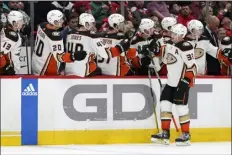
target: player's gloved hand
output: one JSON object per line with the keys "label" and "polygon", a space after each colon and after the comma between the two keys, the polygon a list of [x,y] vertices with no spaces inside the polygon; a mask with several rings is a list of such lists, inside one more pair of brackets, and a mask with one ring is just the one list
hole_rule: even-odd
{"label": "player's gloved hand", "polygon": [[187,101],[188,100],[184,99],[188,97],[184,95],[188,95],[188,94],[190,87],[189,88],[190,79],[189,79],[185,77],[186,78],[183,78],[181,79],[177,88],[174,94],[174,104],[180,105],[181,104],[185,104],[183,105],[187,104]]}
{"label": "player's gloved hand", "polygon": [[76,51],[72,53],[71,54],[71,60],[76,61],[74,60],[79,61],[80,61],[84,59],[85,59],[86,55],[87,55],[86,51]]}
{"label": "player's gloved hand", "polygon": [[158,44],[157,44],[155,39],[154,39],[150,42],[149,46],[149,50],[156,55],[158,55],[160,51],[159,48]]}
{"label": "player's gloved hand", "polygon": [[141,66],[145,66],[146,67],[150,65],[151,63],[151,58],[148,56],[146,56],[142,58],[141,57],[140,62]]}
{"label": "player's gloved hand", "polygon": [[227,57],[230,63],[232,63],[232,49],[230,48],[225,48],[222,52],[223,56]]}
{"label": "player's gloved hand", "polygon": [[146,56],[151,54],[149,53],[151,52],[153,54],[158,55],[160,51],[159,52],[159,48],[155,40],[153,39],[150,44],[147,45],[143,45],[141,52],[142,54]]}
{"label": "player's gloved hand", "polygon": [[149,48],[149,45],[143,45],[142,47],[141,54],[143,54],[145,56],[150,55],[150,51],[151,52]]}
{"label": "player's gloved hand", "polygon": [[13,66],[9,65],[7,65],[1,69],[3,69],[3,74],[6,75],[15,75],[15,71]]}
{"label": "player's gloved hand", "polygon": [[122,40],[118,45],[117,43],[116,48],[118,48],[120,51],[120,53],[125,52],[130,48],[130,43],[129,39],[126,39]]}
{"label": "player's gloved hand", "polygon": [[229,62],[232,63],[232,50],[228,55]]}
{"label": "player's gloved hand", "polygon": [[31,28],[30,25],[25,25],[21,30],[22,35],[24,35],[25,37],[25,35],[29,36],[31,32]]}

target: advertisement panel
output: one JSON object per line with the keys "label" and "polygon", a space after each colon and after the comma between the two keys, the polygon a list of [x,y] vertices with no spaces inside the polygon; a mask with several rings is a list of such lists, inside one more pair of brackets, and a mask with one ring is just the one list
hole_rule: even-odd
{"label": "advertisement panel", "polygon": [[20,145],[21,143],[21,94],[20,90],[21,84],[21,80],[19,79],[1,79],[1,98],[0,96],[1,104],[1,144],[16,145]]}
{"label": "advertisement panel", "polygon": [[[1,79],[1,145],[21,145],[64,144],[101,144],[124,143],[135,143],[150,142],[150,135],[157,132],[154,114],[154,105],[157,106],[156,111],[159,121],[159,104],[160,89],[157,79],[152,79],[155,104],[153,101],[149,84],[149,80],[145,78],[128,78],[122,79],[112,78],[81,79],[67,78],[63,79],[41,78],[17,78],[11,79],[5,78]],[[190,92],[189,102],[191,121],[191,127],[192,141],[231,141],[231,80],[227,78],[222,79],[204,78],[196,80],[196,85]],[[177,137],[180,133],[176,132],[172,123],[171,138],[172,140]],[[174,115],[178,125],[178,117],[176,117],[175,106],[173,105]],[[162,83],[165,84],[166,80],[162,78]]]}
{"label": "advertisement panel", "polygon": [[[128,142],[128,139],[135,141],[136,136],[132,138],[133,133],[137,132],[137,139],[146,139],[148,143],[150,134],[156,132],[156,126],[153,113],[154,105],[149,85],[148,79],[60,79],[41,79],[39,82],[39,90],[40,94],[39,99],[39,143],[59,144],[68,143],[99,143],[100,140],[103,143],[110,143],[102,137],[110,137],[116,131],[121,131],[117,134],[122,137],[117,139],[121,142]],[[205,136],[199,136],[193,140],[200,141],[212,138],[215,133],[218,133],[217,129],[227,133],[220,139],[224,139],[228,136],[231,123],[231,115],[230,111],[231,107],[231,97],[230,79],[224,79],[216,80],[214,79],[197,79],[195,88],[191,90],[189,102],[191,117],[191,125],[193,133]],[[157,105],[156,113],[159,117],[159,104],[160,88],[157,80],[153,78],[153,88]],[[91,136],[101,135],[99,139],[92,140]],[[42,137],[51,137],[50,141]],[[165,79],[161,81],[165,84]],[[48,88],[48,85],[53,86]],[[178,118],[176,117],[177,122],[178,124]],[[174,128],[173,123],[171,128]]]}

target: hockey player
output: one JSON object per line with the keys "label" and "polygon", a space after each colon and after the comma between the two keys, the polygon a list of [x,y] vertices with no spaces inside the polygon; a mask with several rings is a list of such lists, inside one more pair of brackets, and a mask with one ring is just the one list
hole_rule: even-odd
{"label": "hockey player", "polygon": [[157,40],[157,41],[159,44],[159,46],[163,46],[164,45],[171,40],[171,33],[170,31],[173,25],[174,26],[176,23],[177,25],[177,20],[175,18],[171,17],[164,17],[162,21],[161,20],[161,25],[163,30],[162,33],[162,37]]}
{"label": "hockey player", "polygon": [[23,26],[24,25],[23,16],[19,11],[12,11],[8,14],[7,18],[8,24],[2,29],[1,33],[0,60],[0,75],[12,75],[19,74],[20,70],[20,61],[19,61],[21,46],[21,36],[20,38],[19,32]]}
{"label": "hockey player", "polygon": [[[162,20],[161,24],[163,29],[163,32],[160,34],[158,34],[152,30],[148,23],[151,23],[150,19],[142,19],[145,21],[143,25],[141,21],[141,26],[140,30],[142,33],[141,37],[138,37],[140,41],[149,40],[147,41],[142,43],[144,46],[145,44],[144,49],[150,46],[149,49],[151,52],[153,59],[154,64],[151,63],[151,58],[149,62],[148,60],[148,57],[143,57],[144,59],[146,58],[147,59],[144,64],[149,64],[149,67],[154,69],[159,72],[160,75],[167,75],[166,66],[162,61],[164,56],[160,57],[155,57],[154,55],[157,51],[162,50],[163,50],[166,43],[170,41],[171,39],[171,35],[170,31],[171,27],[177,23],[176,19],[171,17],[166,17]],[[144,50],[142,50],[143,55],[147,55],[148,51]],[[150,33],[151,34],[147,34],[144,32],[148,32],[149,29]],[[133,41],[132,44],[133,45],[136,41]],[[142,70],[146,70],[144,67]],[[140,47],[142,47],[141,44]],[[165,54],[165,52],[162,53]],[[142,56],[140,55],[139,55],[140,57]],[[159,48],[161,49],[156,49]]]}
{"label": "hockey player", "polygon": [[[153,38],[154,32],[154,30],[155,22],[148,18],[143,18],[140,23],[138,35],[135,36],[137,37],[134,37],[131,43],[131,49],[135,48],[138,52],[137,57],[136,57],[132,59],[132,63],[138,70],[138,74],[141,75],[147,75],[148,72],[147,69],[152,68],[156,69],[154,70],[159,70],[159,62],[157,58],[158,57],[153,57],[154,50],[158,50],[158,46],[154,46],[156,47],[156,49],[152,49],[152,53],[149,53],[148,49],[150,48],[153,48],[149,46],[156,42],[157,41]],[[152,58],[154,63],[153,65],[152,63]],[[152,44],[150,43],[153,42]]]}
{"label": "hockey player", "polygon": [[[231,36],[229,37],[222,38],[224,39],[221,42],[221,47],[220,47],[223,51],[226,50],[225,52],[224,52],[229,59],[229,62],[232,63],[232,50],[231,52],[232,46],[232,38]],[[221,74],[225,76],[232,76],[232,67],[230,63],[230,65],[227,64],[223,62],[221,64]],[[226,51],[228,51],[228,55],[225,53],[227,53]],[[229,50],[230,48],[230,52]]]}
{"label": "hockey player", "polygon": [[[117,45],[121,41],[127,37],[129,37],[130,32],[134,32],[132,30],[134,29],[133,24],[129,21],[125,21],[124,17],[120,14],[114,13],[115,14],[111,14],[108,18],[108,22],[110,27],[109,29],[103,37],[101,37],[102,42],[104,43],[106,47],[113,47]],[[124,54],[120,55],[120,56],[112,58],[109,57],[108,59],[103,58],[99,55],[97,55],[97,64],[98,66],[101,70],[103,75],[122,76],[134,74],[133,73],[129,64],[128,59],[130,59],[130,55],[127,55],[127,57],[125,60],[125,54],[123,55]]]}
{"label": "hockey player", "polygon": [[66,47],[69,51],[73,51],[78,50],[79,52],[84,51],[88,54],[87,55],[82,61],[76,61],[72,63],[68,64],[66,64],[65,70],[65,74],[68,75],[74,75],[82,77],[90,76],[92,75],[99,74],[97,69],[96,58],[96,54],[98,50],[104,52],[105,48],[100,48],[104,45],[98,44],[99,40],[96,38],[100,37],[95,33],[96,28],[95,25],[95,21],[94,17],[90,14],[86,13],[82,13],[79,17],[79,25],[81,25],[78,31],[73,31],[68,34],[67,39]]}
{"label": "hockey player", "polygon": [[[165,50],[164,49],[163,47],[171,40],[171,34],[170,30],[173,25],[177,24],[177,20],[175,18],[171,17],[164,17],[162,21],[161,20],[161,25],[163,30],[161,34],[161,37],[157,39],[157,43],[161,49],[161,50]],[[167,71],[166,64],[165,64],[163,59],[164,55],[163,57],[159,57],[159,65],[160,63],[159,67],[160,69],[158,70],[160,75],[166,76],[167,75]],[[165,52],[162,53],[165,54]]]}
{"label": "hockey player", "polygon": [[198,70],[197,75],[206,75],[207,73],[206,56],[206,52],[216,59],[218,59],[220,63],[225,65],[228,66],[229,66],[230,63],[227,55],[226,57],[224,53],[228,52],[228,48],[223,51],[219,48],[212,45],[207,37],[202,36],[203,31],[204,29],[203,25],[200,21],[196,20],[191,20],[188,24],[188,29],[191,34],[186,37],[187,40],[194,46],[195,56],[197,66]]}
{"label": "hockey player", "polygon": [[48,23],[43,23],[38,26],[37,34],[35,43],[35,47],[34,52],[32,56],[32,66],[33,74],[38,75],[58,75],[58,68],[61,62],[65,62],[69,63],[74,61],[77,60],[79,61],[85,58],[86,54],[86,52],[82,51],[74,51],[71,53],[65,52],[64,49],[63,39],[62,38],[59,30],[62,26],[64,21],[63,17],[64,19],[63,13],[58,10],[50,10],[47,15],[47,19]]}
{"label": "hockey player", "polygon": [[[188,96],[190,87],[193,87],[197,70],[194,55],[194,49],[190,42],[184,40],[184,38],[187,33],[187,29],[184,25],[180,24],[175,24],[177,25],[172,26],[171,30],[172,44],[170,43],[166,44],[165,49],[166,55],[165,53],[164,59],[167,66],[168,73],[167,78],[167,83],[162,92],[160,100],[161,120],[161,124],[162,132],[151,136],[151,140],[156,143],[169,144],[170,132],[170,125],[172,117],[172,104],[175,104],[176,110],[179,117],[181,127],[182,135],[175,140],[177,145],[190,145],[190,131],[189,133],[190,118],[188,104]],[[159,55],[162,55],[163,50]]]}

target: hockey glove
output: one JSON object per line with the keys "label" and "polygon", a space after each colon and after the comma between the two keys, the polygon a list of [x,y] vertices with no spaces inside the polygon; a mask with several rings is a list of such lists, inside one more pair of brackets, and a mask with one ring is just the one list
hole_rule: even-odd
{"label": "hockey glove", "polygon": [[146,56],[142,58],[141,58],[140,62],[141,66],[149,67],[148,66],[150,65],[151,61],[150,57]]}
{"label": "hockey glove", "polygon": [[71,60],[74,61],[79,61],[84,60],[87,54],[85,51],[74,51],[76,52],[72,52],[71,55]]}
{"label": "hockey glove", "polygon": [[116,48],[118,48],[120,51],[120,53],[125,52],[130,48],[130,43],[129,39],[124,39],[126,40],[122,40],[118,45],[117,43]]}
{"label": "hockey glove", "polygon": [[157,44],[155,39],[153,39],[149,45],[149,49],[152,50],[150,51],[156,55],[158,55],[160,51],[159,52],[159,48],[158,44]]}
{"label": "hockey glove", "polygon": [[228,55],[229,62],[232,63],[232,50]]}
{"label": "hockey glove", "polygon": [[183,104],[186,105],[187,103],[187,98],[189,97],[185,96],[188,94],[190,88],[189,86],[190,80],[188,78],[184,78],[182,79],[181,79],[177,88],[175,92],[174,93],[174,98],[173,100],[174,104],[181,105],[179,104]]}
{"label": "hockey glove", "polygon": [[22,35],[25,36],[25,35],[29,36],[31,32],[31,27],[29,25],[25,25],[21,30]]}
{"label": "hockey glove", "polygon": [[153,39],[149,45],[144,45],[142,48],[142,54],[146,56],[146,55],[150,55],[150,52],[154,54],[154,55],[158,55],[160,51],[159,52],[159,48],[155,40]]}
{"label": "hockey glove", "polygon": [[9,65],[6,65],[6,66],[2,68],[4,76],[5,75],[15,75],[15,71],[13,66]]}

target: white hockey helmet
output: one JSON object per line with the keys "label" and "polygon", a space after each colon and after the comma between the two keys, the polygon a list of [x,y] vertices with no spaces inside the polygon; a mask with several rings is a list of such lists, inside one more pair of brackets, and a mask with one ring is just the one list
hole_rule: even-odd
{"label": "white hockey helmet", "polygon": [[187,33],[187,29],[184,25],[180,24],[177,24],[173,26],[172,27],[170,31],[174,34],[178,36],[181,36],[183,39]]}
{"label": "white hockey helmet", "polygon": [[150,35],[151,34],[151,30],[153,29],[155,25],[154,21],[148,18],[143,18],[141,21],[140,25],[139,26],[140,31],[145,34]]}
{"label": "white hockey helmet", "polygon": [[188,30],[192,33],[194,33],[194,31],[197,31],[202,33],[204,29],[204,27],[202,23],[198,20],[190,20],[192,21],[188,22],[187,26]]}
{"label": "white hockey helmet", "polygon": [[170,31],[171,27],[175,25],[176,23],[177,25],[177,20],[175,18],[171,17],[164,17],[162,21],[161,20],[161,25],[164,30]]}
{"label": "white hockey helmet", "polygon": [[92,14],[86,13],[82,13],[79,17],[79,24],[83,26],[88,30],[91,30],[95,28],[95,19]]}
{"label": "white hockey helmet", "polygon": [[64,16],[62,12],[58,10],[53,10],[49,11],[47,15],[47,20],[49,24],[50,22],[50,24],[55,26],[58,27],[62,27],[64,20]]}
{"label": "white hockey helmet", "polygon": [[21,12],[17,11],[10,11],[10,12],[7,16],[7,20],[9,24],[10,24],[14,27],[19,30],[23,27],[24,22],[23,18],[23,14]]}
{"label": "white hockey helmet", "polygon": [[124,23],[125,19],[121,14],[113,13],[115,14],[111,14],[108,18],[108,22],[110,26],[111,27],[118,30],[120,26],[121,23]]}

